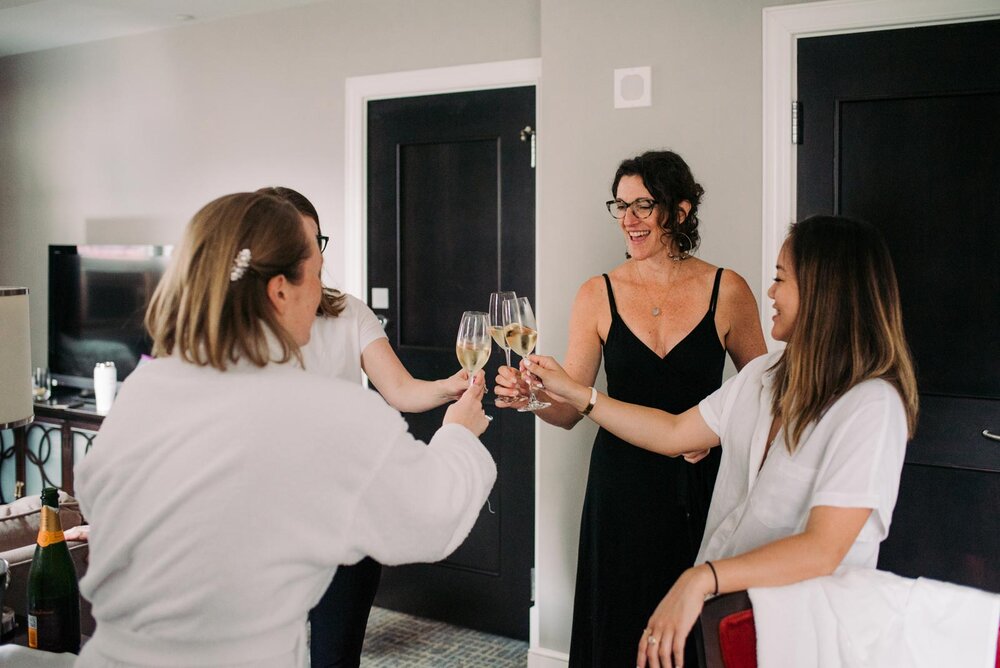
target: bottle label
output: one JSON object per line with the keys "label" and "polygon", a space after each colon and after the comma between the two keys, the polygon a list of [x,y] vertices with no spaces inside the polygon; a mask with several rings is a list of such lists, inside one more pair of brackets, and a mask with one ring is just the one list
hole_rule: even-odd
{"label": "bottle label", "polygon": [[28,615],[28,643],[30,648],[59,652],[72,651],[75,649],[69,646],[71,640],[65,637],[67,628],[65,625],[64,616],[52,610],[37,610]]}
{"label": "bottle label", "polygon": [[62,531],[39,531],[37,539],[37,544],[42,547],[46,547],[49,545],[65,541],[64,534]]}

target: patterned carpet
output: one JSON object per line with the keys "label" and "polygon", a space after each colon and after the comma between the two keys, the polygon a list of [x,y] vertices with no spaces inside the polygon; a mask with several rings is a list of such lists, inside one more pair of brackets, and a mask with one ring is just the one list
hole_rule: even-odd
{"label": "patterned carpet", "polygon": [[417,668],[524,668],[527,663],[528,643],[471,630],[375,607],[370,616],[360,668],[385,668],[394,667]]}

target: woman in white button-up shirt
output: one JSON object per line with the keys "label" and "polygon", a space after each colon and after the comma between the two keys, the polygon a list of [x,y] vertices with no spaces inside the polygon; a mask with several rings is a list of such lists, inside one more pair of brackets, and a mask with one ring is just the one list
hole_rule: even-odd
{"label": "woman in white button-up shirt", "polygon": [[916,425],[917,392],[911,357],[903,333],[899,294],[888,250],[879,232],[867,223],[839,217],[813,217],[794,225],[779,254],[774,282],[768,293],[774,304],[772,337],[787,344],[784,350],[757,358],[696,407],[678,415],[616,401],[572,381],[552,358],[531,356],[526,365],[546,387],[608,430],[635,445],[655,452],[697,460],[710,447],[722,445],[721,465],[696,566],[685,571],[653,613],[646,630],[637,629],[638,666],[681,666],[685,641],[707,596],[755,587],[784,585],[831,573],[842,566],[876,567],[879,543],[886,538],[896,500],[906,444]]}

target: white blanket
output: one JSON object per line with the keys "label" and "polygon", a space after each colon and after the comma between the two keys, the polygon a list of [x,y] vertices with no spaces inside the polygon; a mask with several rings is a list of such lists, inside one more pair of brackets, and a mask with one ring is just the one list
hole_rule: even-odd
{"label": "white blanket", "polygon": [[967,668],[993,668],[996,660],[998,624],[1000,620],[1000,596],[975,589],[923,578],[911,579],[872,569],[848,569],[843,572],[782,587],[753,588],[748,591],[753,607],[757,638],[757,655],[759,668],[895,668],[941,668],[945,666],[961,666]]}

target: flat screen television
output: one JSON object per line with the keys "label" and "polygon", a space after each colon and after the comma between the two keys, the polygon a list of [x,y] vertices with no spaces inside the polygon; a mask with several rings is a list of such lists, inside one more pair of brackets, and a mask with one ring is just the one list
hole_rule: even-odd
{"label": "flat screen television", "polygon": [[151,341],[143,325],[144,315],[153,293],[166,268],[172,247],[145,245],[50,245],[48,259],[49,292],[48,331],[48,364],[53,377],[61,387],[88,389],[93,388],[93,373],[96,362],[115,362],[119,382],[125,379],[151,350]]}

